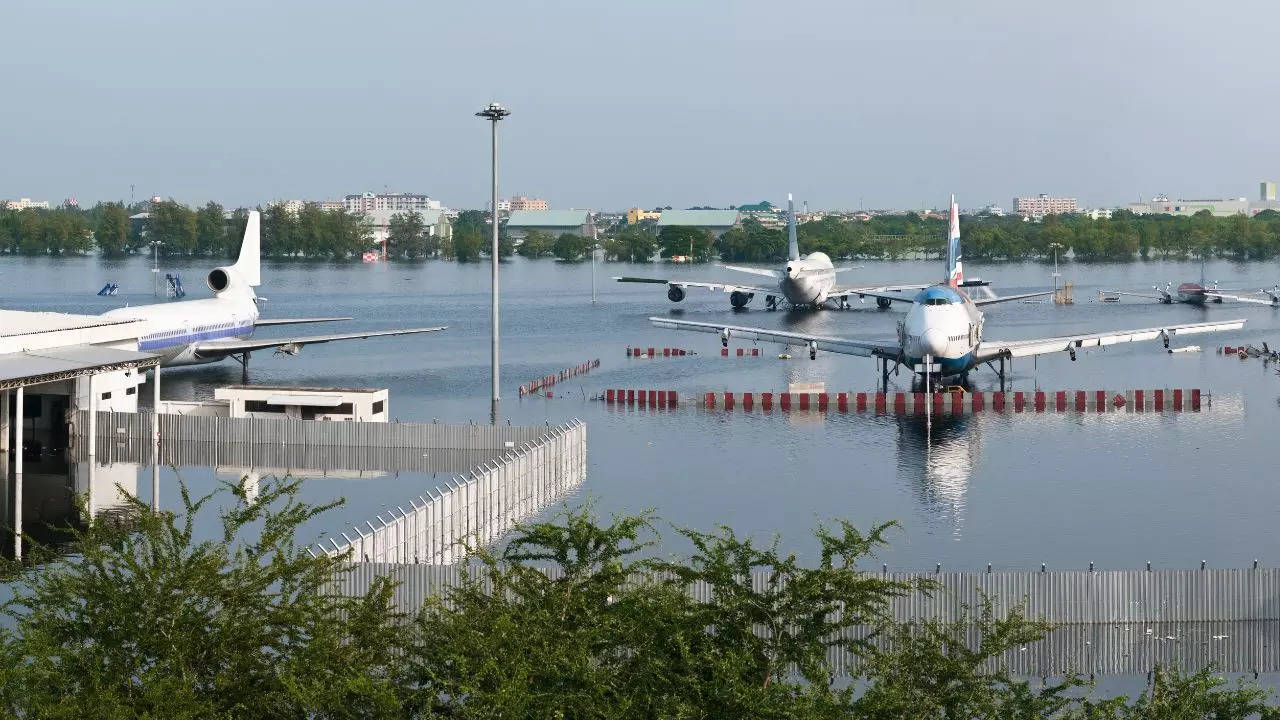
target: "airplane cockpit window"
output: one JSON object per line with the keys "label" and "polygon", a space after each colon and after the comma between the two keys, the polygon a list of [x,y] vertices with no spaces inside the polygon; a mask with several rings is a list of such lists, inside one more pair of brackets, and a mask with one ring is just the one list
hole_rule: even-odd
{"label": "airplane cockpit window", "polygon": [[939,297],[925,298],[925,305],[947,305],[951,303],[947,298]]}

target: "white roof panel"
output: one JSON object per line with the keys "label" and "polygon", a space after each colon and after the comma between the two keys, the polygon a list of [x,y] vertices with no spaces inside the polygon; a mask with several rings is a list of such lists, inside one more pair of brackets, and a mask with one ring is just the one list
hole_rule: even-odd
{"label": "white roof panel", "polygon": [[63,331],[133,323],[138,321],[131,318],[109,317],[50,312],[36,312],[12,310],[0,310],[0,338],[39,333]]}
{"label": "white roof panel", "polygon": [[33,381],[53,375],[83,375],[101,367],[124,364],[149,365],[159,356],[150,353],[93,346],[81,345],[61,348],[4,354],[0,354],[0,384],[29,379]]}

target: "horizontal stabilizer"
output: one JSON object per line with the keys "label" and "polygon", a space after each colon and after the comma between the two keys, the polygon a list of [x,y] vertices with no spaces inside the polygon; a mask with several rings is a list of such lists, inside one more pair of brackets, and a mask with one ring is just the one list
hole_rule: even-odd
{"label": "horizontal stabilizer", "polygon": [[344,333],[325,335],[237,340],[220,340],[197,343],[194,349],[195,355],[201,359],[220,358],[241,353],[274,348],[290,354],[296,354],[303,345],[317,344],[335,341],[436,332],[444,330],[446,326],[435,327]]}

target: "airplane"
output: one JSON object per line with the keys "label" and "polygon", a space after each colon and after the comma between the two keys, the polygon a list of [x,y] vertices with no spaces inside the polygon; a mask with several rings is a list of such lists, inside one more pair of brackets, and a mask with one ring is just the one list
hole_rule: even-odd
{"label": "airplane", "polygon": [[1280,286],[1273,286],[1271,290],[1263,289],[1258,290],[1256,294],[1261,295],[1267,295],[1266,299],[1244,295],[1219,292],[1207,292],[1206,294],[1218,301],[1229,300],[1246,303],[1250,303],[1268,305],[1272,307],[1280,307]]}
{"label": "airplane", "polygon": [[[1005,341],[984,339],[984,317],[980,307],[992,303],[1051,293],[1043,292],[992,298],[971,299],[960,287],[963,278],[958,227],[958,209],[953,196],[944,281],[923,290],[910,299],[912,306],[898,326],[897,339],[878,341],[858,340],[804,333],[650,317],[654,327],[719,334],[726,347],[731,336],[786,344],[802,344],[808,347],[810,359],[816,359],[818,350],[876,358],[881,365],[882,384],[887,385],[891,363],[895,372],[902,365],[927,378],[966,377],[969,371],[985,363],[998,373],[1004,386],[1006,359],[1066,351],[1075,362],[1078,349],[1161,338],[1167,349],[1170,336],[1240,329],[1246,323],[1244,319],[1171,325],[1162,327],[1077,334],[1058,337]],[[905,301],[896,295],[866,292],[870,295]],[[999,370],[992,364],[999,361]]]}
{"label": "airplane", "polygon": [[[1178,303],[1202,306],[1209,302],[1220,304],[1226,299],[1265,304],[1280,304],[1275,294],[1270,302],[1255,298],[1245,298],[1236,295],[1226,294],[1218,288],[1218,282],[1209,283],[1205,281],[1204,266],[1204,255],[1201,256],[1200,282],[1184,282],[1173,288],[1170,280],[1164,287],[1152,286],[1157,294],[1140,293],[1117,291],[1102,291],[1103,295],[1140,297],[1156,300],[1164,304]],[[1258,292],[1265,293],[1265,289]]]}
{"label": "airplane", "polygon": [[249,214],[237,261],[233,265],[212,269],[206,277],[207,285],[214,294],[212,298],[118,308],[102,313],[103,317],[144,321],[144,331],[138,342],[138,351],[157,353],[164,367],[194,365],[216,362],[231,357],[240,362],[246,373],[250,354],[256,350],[275,348],[278,353],[297,355],[304,345],[364,338],[437,332],[446,327],[431,327],[297,336],[280,338],[252,339],[255,330],[264,327],[344,321],[352,318],[342,317],[289,318],[263,318],[259,316],[258,298],[252,288],[260,286],[260,213],[252,210]]}
{"label": "airplane", "polygon": [[[720,289],[730,294],[730,304],[735,309],[742,309],[758,294],[764,294],[766,307],[770,310],[777,310],[780,301],[785,301],[794,307],[819,309],[829,300],[837,300],[841,309],[848,308],[850,296],[856,295],[860,297],[869,294],[862,291],[887,292],[922,289],[926,285],[879,285],[841,287],[836,284],[836,275],[855,268],[835,268],[829,256],[818,250],[803,257],[799,254],[793,198],[788,193],[788,260],[781,270],[724,265],[726,269],[775,279],[777,284],[753,285],[686,281],[682,280],[634,277],[613,277],[616,282],[664,284],[668,286],[667,295],[669,300],[676,303],[684,301],[688,287],[703,287],[714,291]],[[890,301],[877,298],[877,304],[882,310],[890,307]]]}

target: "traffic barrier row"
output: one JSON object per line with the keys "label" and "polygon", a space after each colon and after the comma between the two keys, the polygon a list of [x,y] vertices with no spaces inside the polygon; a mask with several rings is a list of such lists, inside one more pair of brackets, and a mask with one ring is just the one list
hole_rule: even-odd
{"label": "traffic barrier row", "polygon": [[[753,357],[760,357],[761,353],[760,348],[757,347],[747,348],[738,347],[734,353],[736,357],[742,357],[746,356]],[[730,357],[730,348],[722,347],[720,353],[721,357]]]}
{"label": "traffic barrier row", "polygon": [[665,357],[679,357],[696,354],[696,352],[680,348],[671,348],[667,347],[661,348],[647,347],[647,353],[645,348],[637,347],[633,348],[629,347],[624,349],[627,357],[633,357],[637,358],[644,357],[653,358],[658,356]]}
{"label": "traffic barrier row", "polygon": [[[553,385],[560,381],[564,381],[585,374],[600,366],[599,358],[579,364],[570,368],[563,369],[557,373],[533,380],[520,386],[519,391],[519,396],[532,395],[542,389]],[[552,394],[548,392],[548,398]]]}
{"label": "traffic barrier row", "polygon": [[673,408],[678,407],[678,393],[673,390],[606,389],[604,396],[605,402],[609,404],[636,405],[648,407],[665,408],[669,407]]}
{"label": "traffic barrier row", "polygon": [[759,410],[803,411],[874,412],[878,414],[923,415],[927,413],[959,415],[989,411],[998,413],[1049,412],[1132,412],[1199,411],[1209,396],[1200,389],[1166,389],[1114,391],[1058,391],[962,392],[932,393],[932,407],[927,406],[928,394],[920,392],[759,393],[707,392],[701,397],[701,407],[710,410]]}

